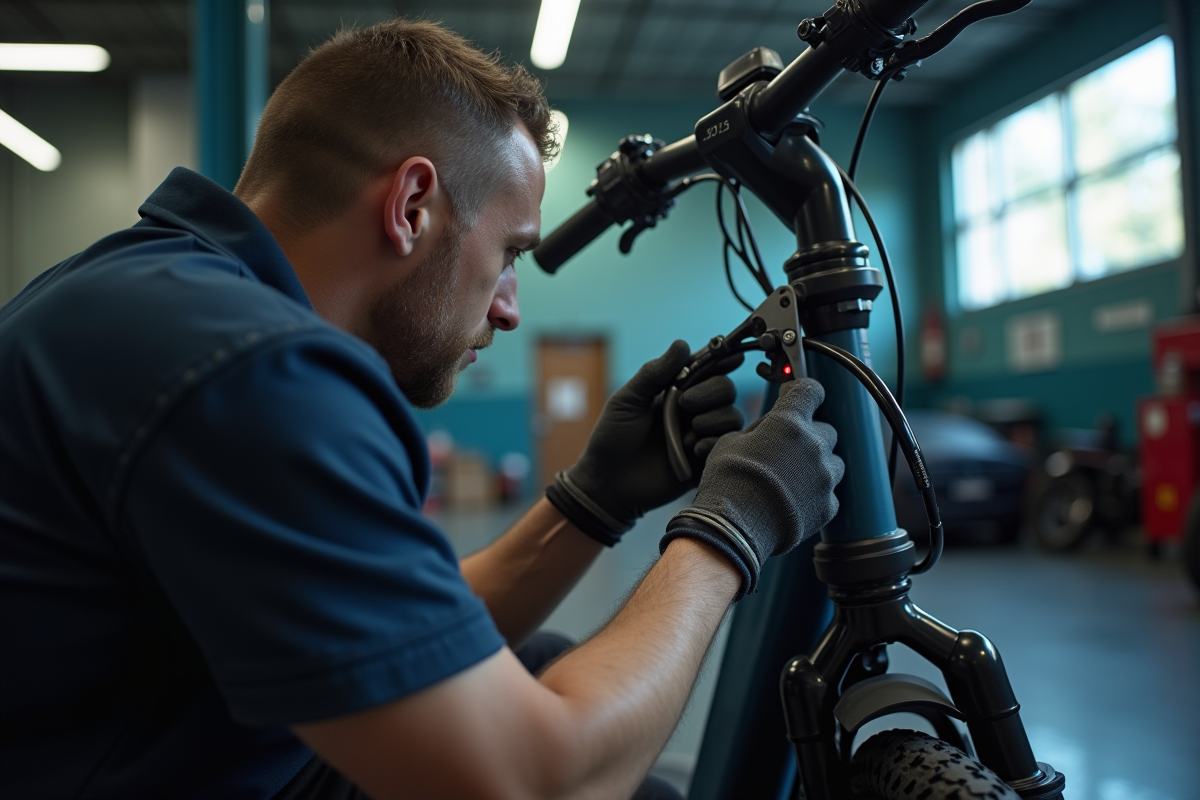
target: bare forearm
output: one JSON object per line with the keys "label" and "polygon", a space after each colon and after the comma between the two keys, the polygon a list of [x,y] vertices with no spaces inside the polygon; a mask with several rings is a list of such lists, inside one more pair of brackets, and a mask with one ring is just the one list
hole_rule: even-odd
{"label": "bare forearm", "polygon": [[709,646],[742,579],[723,557],[694,540],[677,540],[671,545],[612,622],[594,637],[552,665],[537,682],[507,649],[456,676],[386,705],[331,720],[297,726],[295,731],[331,764],[375,798],[421,797],[472,800],[549,799],[606,800],[631,796],[674,729]]}
{"label": "bare forearm", "polygon": [[542,683],[561,697],[569,710],[578,752],[587,754],[588,777],[570,797],[628,797],[654,761],[674,729],[686,703],[707,652],[741,580],[726,560],[704,545],[691,540],[674,541],[615,618],[594,637],[556,663],[541,677]]}
{"label": "bare forearm", "polygon": [[544,498],[539,501],[498,540],[486,548],[464,559],[461,564],[463,576],[474,592],[484,600],[500,631],[513,648],[534,632],[576,583],[604,547],[578,530]]}

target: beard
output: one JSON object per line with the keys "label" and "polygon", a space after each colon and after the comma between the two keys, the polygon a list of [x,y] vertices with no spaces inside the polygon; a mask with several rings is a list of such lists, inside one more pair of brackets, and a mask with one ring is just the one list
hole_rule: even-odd
{"label": "beard", "polygon": [[387,362],[397,385],[411,403],[418,408],[433,408],[448,400],[455,388],[462,357],[469,348],[480,349],[491,344],[495,330],[489,327],[483,334],[458,330],[454,302],[460,274],[459,263],[465,231],[454,225],[445,232],[446,245],[433,251],[419,264],[411,275],[378,299],[371,309],[369,341]]}

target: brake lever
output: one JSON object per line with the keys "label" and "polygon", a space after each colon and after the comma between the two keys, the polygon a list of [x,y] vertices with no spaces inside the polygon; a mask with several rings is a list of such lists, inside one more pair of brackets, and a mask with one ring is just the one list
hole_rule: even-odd
{"label": "brake lever", "polygon": [[897,71],[917,64],[943,49],[969,26],[984,19],[1012,13],[1028,5],[1032,0],[982,0],[965,8],[939,26],[928,35],[920,39],[906,41],[894,50],[889,57],[882,72]]}
{"label": "brake lever", "polygon": [[665,393],[663,409],[668,458],[673,471],[680,482],[690,480],[693,470],[684,446],[678,397],[685,391],[710,376],[718,365],[728,356],[753,350],[763,351],[771,360],[757,365],[758,374],[768,380],[781,383],[806,375],[797,297],[793,286],[786,285],[777,289],[728,335],[714,337],[707,345],[691,355],[687,366],[682,369]]}

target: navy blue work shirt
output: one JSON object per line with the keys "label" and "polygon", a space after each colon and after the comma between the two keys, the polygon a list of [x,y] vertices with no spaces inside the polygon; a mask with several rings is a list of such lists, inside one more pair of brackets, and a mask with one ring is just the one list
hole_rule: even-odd
{"label": "navy blue work shirt", "polygon": [[0,796],[16,798],[270,798],[313,756],[286,726],[367,709],[429,686],[495,653],[504,644],[482,602],[466,587],[447,539],[420,515],[430,476],[424,440],[384,361],[372,348],[318,318],[280,248],[254,214],[233,195],[197,174],[177,168],[139,210],[144,219],[44,273],[0,311]]}

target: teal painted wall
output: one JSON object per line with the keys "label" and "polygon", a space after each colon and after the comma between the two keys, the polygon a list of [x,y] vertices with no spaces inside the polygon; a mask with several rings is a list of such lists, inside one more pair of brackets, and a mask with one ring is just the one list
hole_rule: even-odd
{"label": "teal painted wall", "polygon": [[[955,141],[1108,60],[1113,53],[1168,31],[1169,3],[1110,0],[1088,4],[1066,21],[956,93],[921,118],[915,166],[924,179],[917,196],[919,227],[917,254],[925,268],[919,274],[920,307],[931,305],[944,309],[950,345],[946,379],[934,385],[916,379],[912,396],[923,405],[940,405],[956,399],[981,400],[1018,397],[1031,399],[1041,408],[1048,429],[1090,426],[1101,411],[1117,415],[1125,444],[1133,444],[1135,399],[1154,390],[1150,358],[1150,327],[1117,333],[1098,333],[1092,322],[1095,308],[1140,298],[1150,302],[1156,321],[1178,316],[1188,305],[1183,294],[1191,273],[1187,258],[974,312],[959,312],[954,303],[953,265],[944,255],[952,240],[949,228],[949,151]],[[1012,316],[1045,309],[1054,309],[1062,319],[1063,362],[1057,370],[1037,374],[1011,373],[1005,358],[1005,329]],[[1183,42],[1178,36],[1175,44],[1193,60],[1193,37],[1185,25]]]}
{"label": "teal painted wall", "polygon": [[[683,338],[696,348],[715,334],[728,332],[746,316],[725,285],[714,206],[714,185],[704,184],[682,196],[666,221],[639,237],[630,256],[622,256],[617,249],[618,231],[612,228],[551,277],[541,272],[530,257],[518,263],[521,324],[515,332],[498,334],[494,344],[460,378],[458,391],[444,407],[420,413],[427,430],[444,429],[463,447],[479,450],[495,458],[509,448],[532,455],[530,428],[537,337],[573,333],[606,335],[610,348],[610,389],[621,385],[647,360],[661,354],[674,338]],[[548,176],[543,208],[542,232],[551,231],[587,200],[584,191],[594,176],[596,165],[613,151],[619,139],[628,134],[649,132],[669,142],[689,134],[696,119],[714,106],[714,100],[669,103],[574,101],[556,103],[569,117],[569,131],[562,160]],[[913,233],[916,219],[909,188],[918,181],[911,157],[914,146],[910,111],[886,111],[877,118],[860,168],[859,183],[885,236],[908,307],[917,303]],[[751,197],[748,208],[772,279],[782,281],[782,263],[797,247],[793,234]],[[835,159],[847,163],[862,108],[813,108],[827,125],[822,142]],[[876,368],[888,378],[895,372],[893,321],[890,309],[880,302],[871,329]],[[758,390],[761,383],[748,365],[735,376],[744,393]],[[762,296],[746,275],[734,273],[746,299],[756,303]],[[870,244],[868,227],[858,224],[859,239]]]}
{"label": "teal painted wall", "polygon": [[[860,183],[879,221],[895,262],[907,321],[910,405],[936,406],[963,399],[1028,398],[1040,406],[1048,429],[1089,426],[1102,411],[1117,415],[1126,444],[1132,444],[1135,398],[1153,391],[1149,328],[1117,333],[1097,333],[1092,321],[1095,308],[1140,298],[1150,303],[1156,321],[1179,316],[1194,283],[1191,250],[1180,260],[967,314],[955,309],[944,250],[947,242],[948,156],[952,142],[1107,60],[1114,53],[1162,32],[1172,32],[1191,76],[1199,74],[1200,15],[1183,2],[1184,23],[1169,31],[1171,0],[1102,0],[1089,4],[932,108],[884,110],[873,128],[860,172]],[[640,238],[631,257],[616,252],[617,233],[611,230],[553,277],[542,275],[531,262],[521,266],[522,328],[499,338],[446,406],[423,414],[428,426],[447,429],[466,445],[494,454],[501,445],[531,453],[529,429],[534,343],[539,334],[575,332],[607,334],[612,348],[610,384],[615,387],[679,335],[695,345],[741,320],[742,312],[724,286],[712,209],[712,187],[704,187],[683,198],[669,220]],[[672,103],[561,102],[572,123],[562,164],[548,177],[542,229],[549,231],[584,202],[582,191],[621,135],[648,131],[669,141],[690,132],[691,121],[713,105],[701,100]],[[1054,308],[1062,319],[1063,362],[1057,370],[1032,375],[1011,372],[1005,358],[1005,328],[1013,315]],[[951,345],[946,379],[931,385],[917,371],[917,323],[921,312],[932,304],[944,312]],[[823,144],[836,159],[845,164],[862,108],[818,106],[813,110],[827,122]],[[769,267],[780,277],[779,265],[795,246],[785,228],[753,201],[750,207]],[[876,367],[891,382],[895,372],[891,312],[882,302],[874,315],[871,334]],[[756,387],[747,368],[736,376],[745,393]],[[479,414],[494,418],[494,433],[475,419]],[[1195,128],[1183,149],[1200,146]],[[867,242],[868,231],[860,221],[859,238]],[[978,344],[964,349],[963,334]]]}

